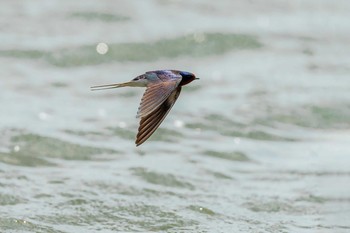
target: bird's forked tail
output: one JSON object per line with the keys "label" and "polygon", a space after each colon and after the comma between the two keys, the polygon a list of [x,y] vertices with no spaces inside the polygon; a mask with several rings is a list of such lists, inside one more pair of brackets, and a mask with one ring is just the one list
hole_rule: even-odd
{"label": "bird's forked tail", "polygon": [[116,88],[128,86],[134,86],[133,83],[134,82],[126,82],[124,83],[110,84],[104,85],[92,86],[91,89],[92,91],[99,90],[103,90]]}

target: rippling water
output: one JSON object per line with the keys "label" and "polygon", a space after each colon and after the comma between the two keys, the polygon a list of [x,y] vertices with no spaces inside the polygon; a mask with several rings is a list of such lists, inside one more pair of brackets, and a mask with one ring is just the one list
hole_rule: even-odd
{"label": "rippling water", "polygon": [[[155,1],[5,1],[0,10],[1,25],[0,44],[1,113],[0,130],[0,232],[277,232],[350,232],[350,90],[349,3],[345,1],[330,2],[326,1],[274,1],[256,2],[159,0]],[[187,70],[195,73],[200,79],[183,88],[181,96],[169,115],[150,140],[138,148],[133,145],[139,121],[135,117],[143,89],[129,88],[99,92],[90,92],[89,86],[130,80],[145,71],[164,68]],[[108,51],[104,55],[97,52],[96,47],[99,43],[107,43]]]}

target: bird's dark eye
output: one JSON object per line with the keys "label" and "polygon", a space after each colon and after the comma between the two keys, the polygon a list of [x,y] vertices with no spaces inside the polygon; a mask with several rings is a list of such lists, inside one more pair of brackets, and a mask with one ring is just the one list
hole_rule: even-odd
{"label": "bird's dark eye", "polygon": [[193,78],[194,76],[192,73],[184,71],[181,71],[180,74],[183,78]]}

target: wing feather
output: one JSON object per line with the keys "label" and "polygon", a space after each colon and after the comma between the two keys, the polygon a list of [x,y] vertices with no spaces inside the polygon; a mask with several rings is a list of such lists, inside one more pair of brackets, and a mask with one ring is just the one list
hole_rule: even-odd
{"label": "wing feather", "polygon": [[181,91],[181,87],[177,87],[176,89],[172,91],[166,99],[155,109],[150,113],[142,117],[141,118],[140,125],[138,131],[137,137],[135,142],[137,146],[141,145],[144,142],[152,135],[162,122],[176,101]]}
{"label": "wing feather", "polygon": [[141,103],[138,110],[137,117],[143,117],[149,114],[159,107],[171,94],[178,86],[181,80],[180,78],[180,80],[176,80],[162,81],[155,83],[150,84],[147,88],[141,100]]}

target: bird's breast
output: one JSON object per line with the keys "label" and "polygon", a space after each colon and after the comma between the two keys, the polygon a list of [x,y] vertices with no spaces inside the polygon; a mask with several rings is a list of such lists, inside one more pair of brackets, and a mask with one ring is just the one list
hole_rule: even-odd
{"label": "bird's breast", "polygon": [[179,82],[179,86],[183,86],[186,85],[194,80],[194,78],[189,78],[183,77],[180,83]]}

